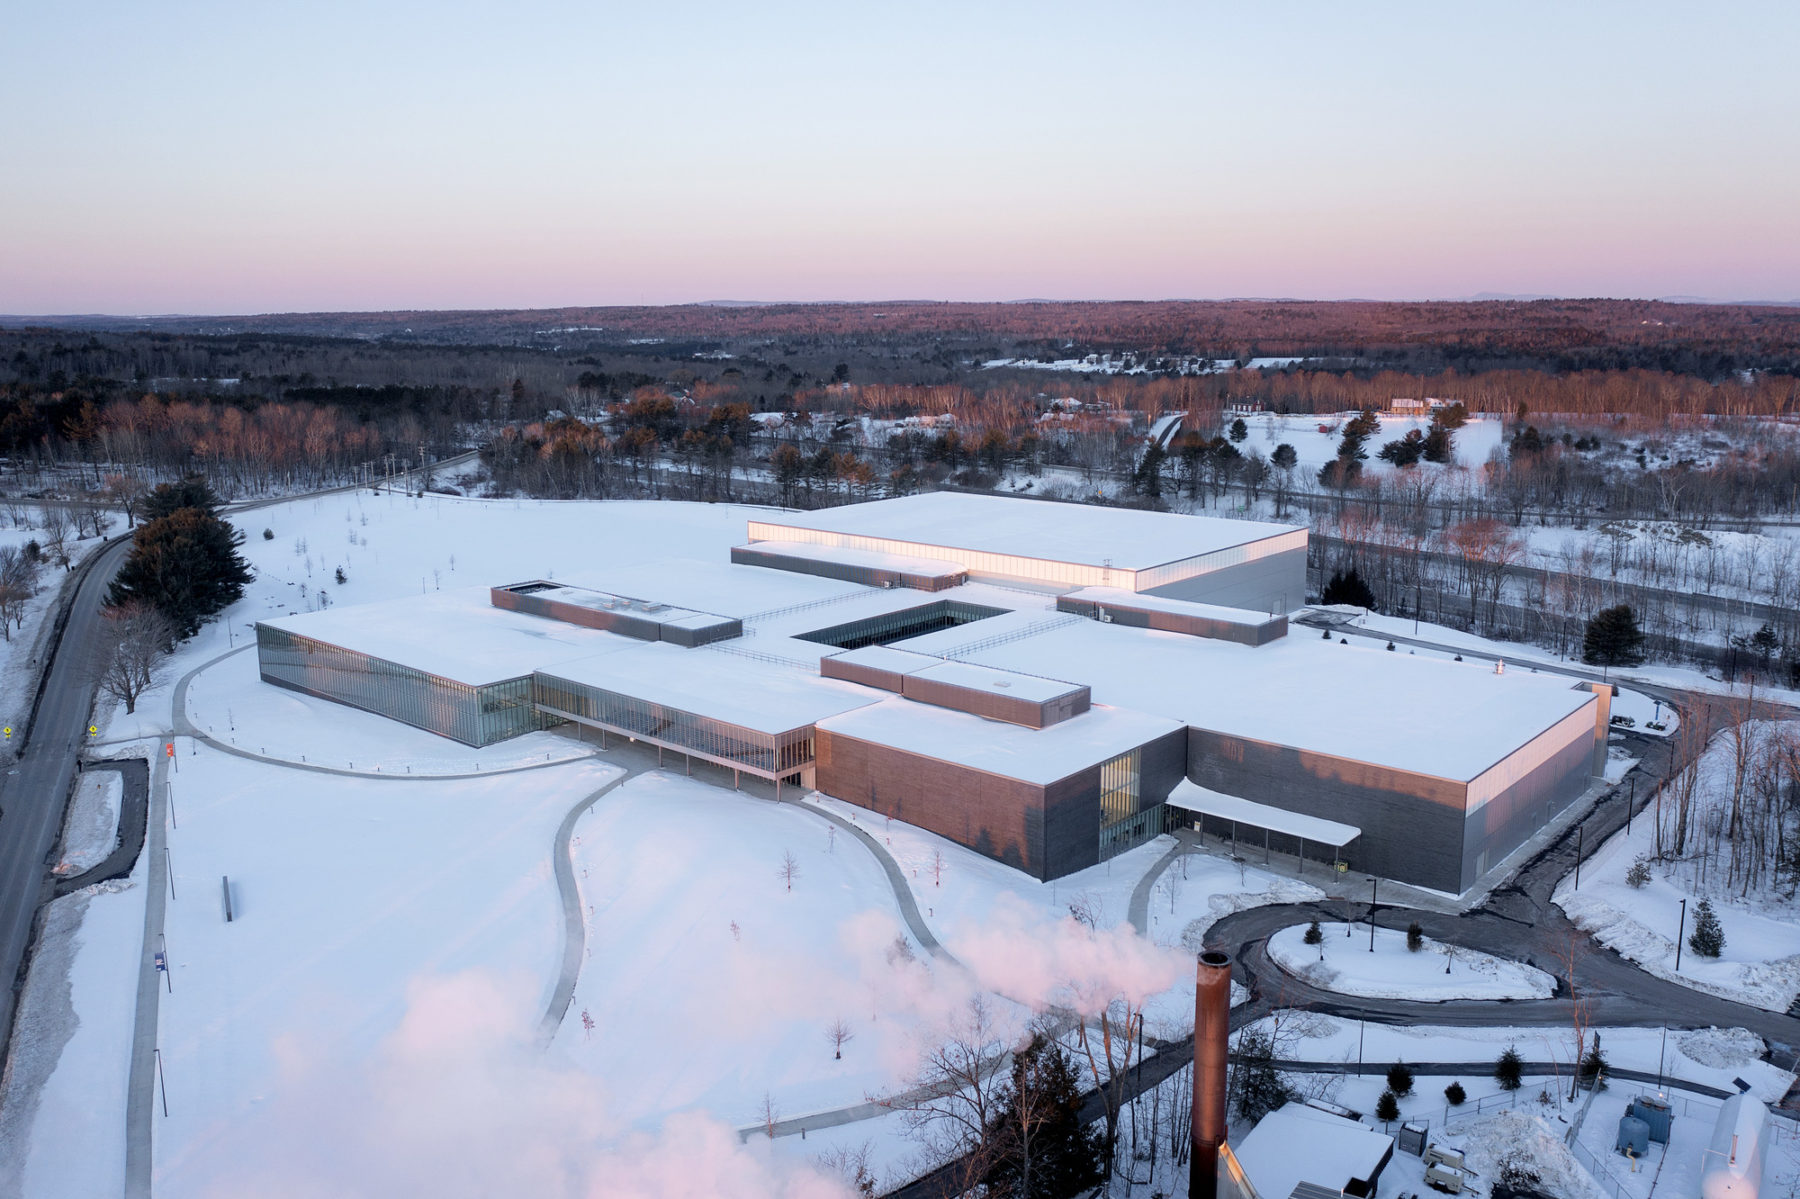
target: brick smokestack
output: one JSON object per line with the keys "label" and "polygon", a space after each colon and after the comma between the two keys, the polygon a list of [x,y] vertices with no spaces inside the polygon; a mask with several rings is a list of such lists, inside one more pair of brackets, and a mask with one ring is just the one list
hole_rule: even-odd
{"label": "brick smokestack", "polygon": [[1197,973],[1191,1146],[1189,1199],[1216,1199],[1219,1151],[1227,1136],[1226,1095],[1231,973],[1229,956],[1219,951],[1206,951],[1198,958]]}

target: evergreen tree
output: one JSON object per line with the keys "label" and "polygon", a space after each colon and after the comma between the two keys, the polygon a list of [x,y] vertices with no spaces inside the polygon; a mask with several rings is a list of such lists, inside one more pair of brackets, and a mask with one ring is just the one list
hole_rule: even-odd
{"label": "evergreen tree", "polygon": [[1327,605],[1344,604],[1367,609],[1374,608],[1374,595],[1355,567],[1346,570],[1335,571],[1327,582],[1322,594],[1322,602]]}
{"label": "evergreen tree", "polygon": [[1412,921],[1409,925],[1406,932],[1406,944],[1409,951],[1416,953],[1423,949],[1424,937],[1422,926],[1416,921]]}
{"label": "evergreen tree", "polygon": [[1167,455],[1161,445],[1152,441],[1146,448],[1133,477],[1134,488],[1141,494],[1152,497],[1160,497],[1163,465]]}
{"label": "evergreen tree", "polygon": [[1437,410],[1433,417],[1433,423],[1453,432],[1465,426],[1469,418],[1468,410],[1462,402],[1455,402]]}
{"label": "evergreen tree", "polygon": [[1380,428],[1380,422],[1373,409],[1364,409],[1344,425],[1337,456],[1341,460],[1360,462],[1367,459],[1366,443]]}
{"label": "evergreen tree", "polygon": [[1454,432],[1435,418],[1425,436],[1421,454],[1425,461],[1440,464],[1448,464],[1454,460]]}
{"label": "evergreen tree", "polygon": [[1580,1077],[1583,1085],[1592,1085],[1607,1071],[1607,1060],[1601,1049],[1601,1035],[1595,1032],[1590,1048],[1583,1058],[1580,1065]]}
{"label": "evergreen tree", "polygon": [[1229,437],[1234,442],[1242,442],[1247,438],[1248,430],[1246,423],[1241,417],[1233,420],[1229,428]]}
{"label": "evergreen tree", "polygon": [[1276,446],[1271,455],[1271,462],[1274,467],[1285,470],[1297,466],[1297,451],[1290,443],[1281,443]]}
{"label": "evergreen tree", "polygon": [[115,607],[137,600],[155,607],[165,615],[179,638],[191,637],[205,621],[238,600],[254,575],[237,551],[244,536],[226,522],[198,507],[186,507],[139,525],[134,534],[132,549],[109,589],[108,604]]}
{"label": "evergreen tree", "polygon": [[1384,1090],[1378,1099],[1375,1111],[1376,1117],[1386,1123],[1400,1118],[1400,1112],[1397,1098],[1393,1090]]}
{"label": "evergreen tree", "polygon": [[1386,1078],[1388,1089],[1395,1095],[1405,1097],[1412,1093],[1415,1081],[1413,1071],[1403,1062],[1397,1062],[1387,1069]]}
{"label": "evergreen tree", "polygon": [[1283,1105],[1295,1096],[1273,1065],[1274,1046],[1271,1036],[1259,1030],[1247,1029],[1239,1034],[1236,1050],[1238,1059],[1232,1068],[1230,1083],[1231,1097],[1240,1118],[1254,1122]]}
{"label": "evergreen tree", "polygon": [[1452,1106],[1458,1106],[1466,1101],[1466,1093],[1459,1081],[1454,1081],[1444,1088],[1444,1093],[1447,1103]]}
{"label": "evergreen tree", "polygon": [[172,515],[180,509],[191,508],[216,517],[222,508],[222,501],[213,491],[204,476],[190,475],[175,483],[169,483],[158,485],[142,503],[142,520],[149,521]]}
{"label": "evergreen tree", "polygon": [[1583,647],[1583,662],[1606,667],[1638,665],[1644,661],[1643,636],[1634,613],[1629,605],[1621,604],[1598,611],[1586,625]]}
{"label": "evergreen tree", "polygon": [[1519,1089],[1522,1084],[1522,1061],[1515,1048],[1509,1046],[1496,1061],[1494,1069],[1494,1078],[1503,1091],[1512,1091]]}
{"label": "evergreen tree", "polygon": [[1031,1199],[1062,1199],[1089,1191],[1103,1180],[1100,1131],[1084,1125],[1080,1116],[1081,1090],[1077,1072],[1066,1049],[1038,1033],[1027,1047],[1014,1056],[1011,1081],[998,1094],[997,1114],[984,1132],[984,1141],[994,1156],[982,1180],[992,1195]]}
{"label": "evergreen tree", "polygon": [[1404,468],[1416,465],[1423,455],[1426,444],[1426,435],[1416,428],[1407,432],[1402,438],[1387,442],[1379,452],[1378,457],[1398,467]]}
{"label": "evergreen tree", "polygon": [[1693,932],[1689,936],[1688,943],[1690,950],[1704,957],[1713,958],[1719,957],[1725,944],[1725,936],[1720,922],[1709,900],[1701,898],[1695,912]]}
{"label": "evergreen tree", "polygon": [[1304,943],[1310,946],[1315,946],[1321,943],[1323,939],[1323,935],[1319,920],[1315,918],[1310,923],[1303,937]]}
{"label": "evergreen tree", "polygon": [[1514,459],[1537,454],[1543,451],[1545,444],[1542,436],[1535,426],[1527,425],[1523,430],[1514,434],[1509,445],[1510,456]]}

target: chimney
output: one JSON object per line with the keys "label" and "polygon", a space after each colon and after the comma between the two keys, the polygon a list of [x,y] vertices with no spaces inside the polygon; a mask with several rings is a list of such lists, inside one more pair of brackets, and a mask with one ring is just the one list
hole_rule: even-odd
{"label": "chimney", "polygon": [[1219,1151],[1227,1136],[1226,1093],[1231,973],[1229,956],[1211,949],[1199,955],[1197,970],[1192,1119],[1189,1199],[1217,1199]]}

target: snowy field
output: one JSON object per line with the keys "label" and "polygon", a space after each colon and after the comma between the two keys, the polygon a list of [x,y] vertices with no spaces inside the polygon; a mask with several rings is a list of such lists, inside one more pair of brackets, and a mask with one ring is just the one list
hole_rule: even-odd
{"label": "snowy field", "polygon": [[[1313,473],[1336,457],[1347,417],[1340,414],[1297,414],[1254,413],[1243,415],[1249,436],[1237,446],[1245,455],[1254,450],[1269,458],[1279,444],[1290,444],[1295,448],[1300,472]],[[1455,466],[1480,467],[1503,443],[1503,421],[1497,417],[1472,416],[1464,427],[1454,432]],[[1363,464],[1366,474],[1397,469],[1376,456],[1388,441],[1400,439],[1416,428],[1422,435],[1430,428],[1430,418],[1379,414],[1380,428],[1366,443],[1367,461]],[[1440,472],[1444,467],[1422,463],[1418,469]],[[1234,418],[1227,414],[1221,424],[1228,427]]]}
{"label": "snowy field", "polygon": [[1556,992],[1553,977],[1533,967],[1425,938],[1419,952],[1409,951],[1404,930],[1377,928],[1370,953],[1370,940],[1365,934],[1347,938],[1331,932],[1340,925],[1322,925],[1323,941],[1317,946],[1305,944],[1306,924],[1278,930],[1268,941],[1269,955],[1281,968],[1322,989],[1353,996],[1431,1001],[1459,999],[1546,999]]}
{"label": "snowy field", "polygon": [[[1692,867],[1656,862],[1655,804],[1641,814],[1629,832],[1620,829],[1584,863],[1579,891],[1569,876],[1558,885],[1553,899],[1581,927],[1591,932],[1599,941],[1655,975],[1773,1011],[1787,1011],[1800,993],[1800,904],[1771,884],[1746,897],[1739,888],[1724,886],[1721,865],[1714,870],[1718,881],[1703,890],[1693,885]],[[1679,972],[1675,969],[1677,934],[1682,923],[1682,901],[1687,899],[1686,932],[1692,933],[1697,900],[1703,895],[1711,901],[1726,936],[1722,954],[1716,959],[1704,958],[1683,943]],[[1701,760],[1696,805],[1728,803],[1734,756],[1729,733],[1717,734]],[[1651,878],[1641,887],[1630,887],[1625,875],[1640,855],[1649,861]],[[1796,727],[1757,724],[1759,730]]]}

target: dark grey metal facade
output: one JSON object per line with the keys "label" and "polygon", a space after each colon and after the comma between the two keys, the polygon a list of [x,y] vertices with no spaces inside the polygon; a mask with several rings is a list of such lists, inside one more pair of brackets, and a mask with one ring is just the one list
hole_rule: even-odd
{"label": "dark grey metal facade", "polygon": [[1110,622],[1123,626],[1159,630],[1259,647],[1286,634],[1288,625],[1286,614],[1269,616],[1255,622],[1240,622],[1216,618],[1197,613],[1172,612],[1158,608],[1117,601],[1102,602],[1065,594],[1057,599],[1057,610],[1098,620],[1102,610]]}
{"label": "dark grey metal facade", "polygon": [[1144,593],[1261,612],[1284,613],[1301,607],[1306,601],[1306,551],[1303,547],[1273,554],[1161,586],[1145,588]]}
{"label": "dark grey metal facade", "polygon": [[857,583],[875,587],[900,587],[932,592],[959,586],[967,581],[967,570],[958,569],[930,572],[873,566],[774,551],[754,543],[730,549],[730,560],[735,564],[756,566]]}
{"label": "dark grey metal facade", "polygon": [[474,686],[258,623],[256,631],[260,674],[265,682],[375,713],[477,747],[550,726],[557,722],[540,715],[532,704],[530,676]]}

